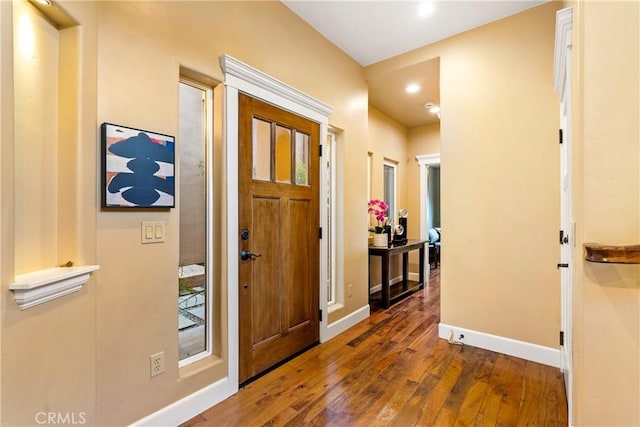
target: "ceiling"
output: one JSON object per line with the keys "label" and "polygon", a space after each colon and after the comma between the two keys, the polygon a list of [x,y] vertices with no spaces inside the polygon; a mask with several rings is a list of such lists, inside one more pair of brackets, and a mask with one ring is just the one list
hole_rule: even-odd
{"label": "ceiling", "polygon": [[[542,1],[507,0],[495,1],[476,0],[466,1],[445,0],[435,1],[403,1],[397,0],[365,1],[303,0],[281,0],[285,5],[348,55],[364,67],[485,24],[511,15],[546,2]],[[439,105],[439,60],[435,59],[386,74],[369,80],[369,103],[390,117],[409,128],[437,122],[438,116],[428,113],[424,106],[425,102],[433,102]],[[421,91],[408,95],[404,89],[408,83],[420,83]],[[423,10],[431,11],[424,16],[420,16]]]}

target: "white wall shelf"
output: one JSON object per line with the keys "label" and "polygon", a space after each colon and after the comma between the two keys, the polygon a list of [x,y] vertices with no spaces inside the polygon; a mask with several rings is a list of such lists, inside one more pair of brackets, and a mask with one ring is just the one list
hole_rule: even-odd
{"label": "white wall shelf", "polygon": [[15,282],[9,285],[9,289],[14,292],[14,299],[21,309],[26,309],[80,290],[88,281],[90,277],[90,273],[99,269],[99,265],[86,265],[88,266],[66,267],[58,267],[41,270],[21,275],[15,276]]}

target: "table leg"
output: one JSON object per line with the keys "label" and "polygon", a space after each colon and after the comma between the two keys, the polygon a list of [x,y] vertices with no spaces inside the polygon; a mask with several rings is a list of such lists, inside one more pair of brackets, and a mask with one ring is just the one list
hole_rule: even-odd
{"label": "table leg", "polygon": [[386,253],[381,257],[382,268],[381,287],[381,303],[384,308],[389,308],[390,304],[390,296],[389,273],[389,257],[388,252],[384,252]]}
{"label": "table leg", "polygon": [[425,267],[424,263],[425,259],[425,247],[424,245],[420,247],[419,252],[419,278],[420,286],[424,288],[425,282]]}
{"label": "table leg", "polygon": [[403,282],[402,281],[403,286],[403,290],[406,291],[407,290],[408,270],[408,257],[409,253],[405,251],[402,255],[402,264],[403,262],[402,270],[402,274],[403,274],[402,278]]}
{"label": "table leg", "polygon": [[370,305],[371,301],[371,255],[368,255],[368,302]]}

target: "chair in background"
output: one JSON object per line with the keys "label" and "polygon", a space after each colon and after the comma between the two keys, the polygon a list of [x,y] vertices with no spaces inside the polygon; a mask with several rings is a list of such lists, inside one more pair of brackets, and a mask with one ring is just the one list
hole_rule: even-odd
{"label": "chair in background", "polygon": [[440,262],[441,236],[440,231],[440,227],[435,227],[428,230],[429,246],[429,263],[434,264],[434,268],[437,268]]}

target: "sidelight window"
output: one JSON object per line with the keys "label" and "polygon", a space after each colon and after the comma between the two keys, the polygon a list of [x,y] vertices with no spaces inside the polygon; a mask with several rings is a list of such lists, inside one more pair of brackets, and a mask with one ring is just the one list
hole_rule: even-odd
{"label": "sidelight window", "polygon": [[385,159],[384,164],[384,201],[389,207],[387,214],[393,224],[396,224],[396,185],[397,163]]}
{"label": "sidelight window", "polygon": [[183,366],[212,354],[212,310],[211,289],[212,277],[210,257],[208,216],[211,190],[207,184],[212,171],[208,159],[212,145],[212,88],[208,87],[187,79],[181,79],[179,86],[179,180],[180,245],[178,275],[178,312],[179,366]]}

